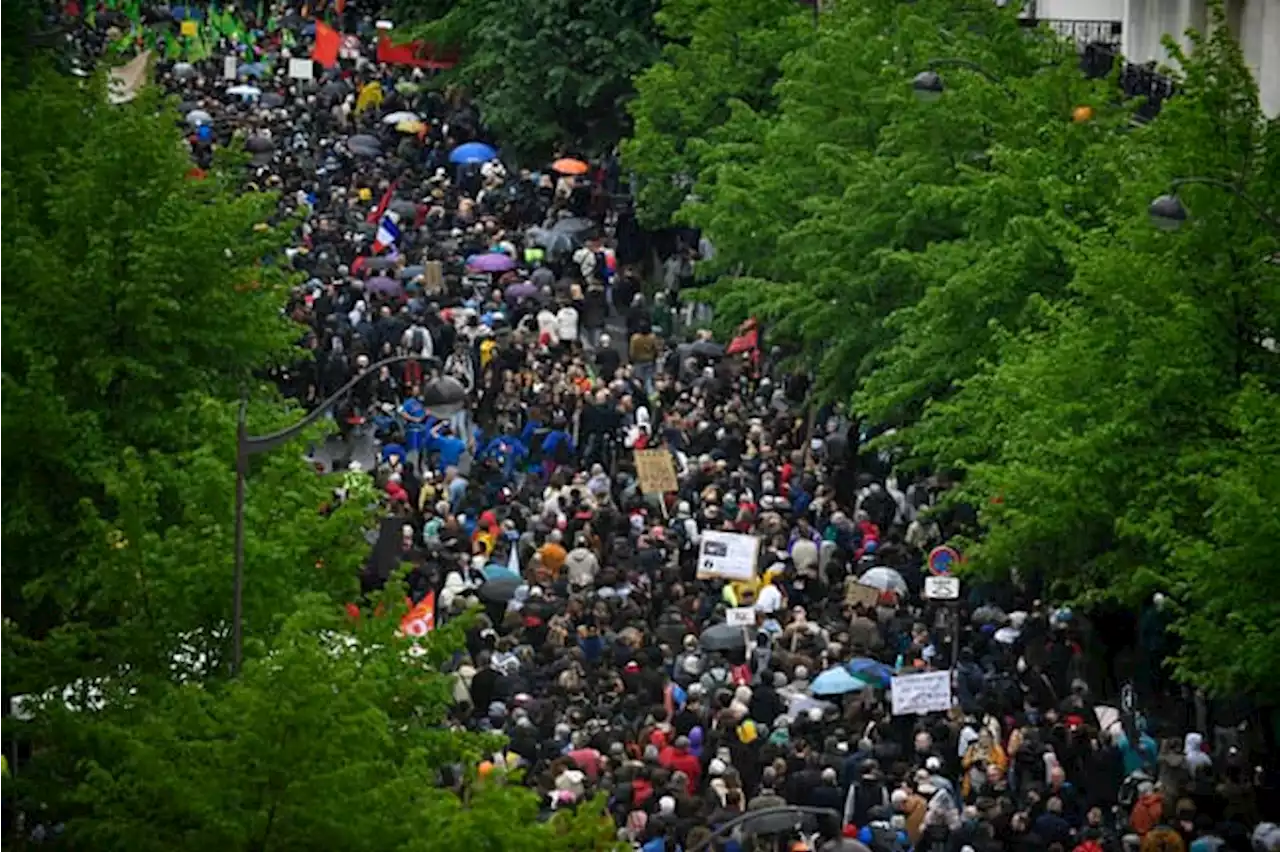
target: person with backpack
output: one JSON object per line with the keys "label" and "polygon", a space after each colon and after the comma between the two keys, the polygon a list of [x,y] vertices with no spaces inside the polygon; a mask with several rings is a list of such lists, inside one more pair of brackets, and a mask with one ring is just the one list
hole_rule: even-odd
{"label": "person with backpack", "polygon": [[408,354],[423,358],[430,358],[434,356],[434,341],[430,332],[420,321],[416,321],[406,329],[401,338],[400,344]]}
{"label": "person with backpack", "polygon": [[869,822],[859,830],[857,839],[864,844],[873,852],[907,852],[911,848],[907,832],[903,829],[894,827],[888,806],[877,806],[868,813]]}

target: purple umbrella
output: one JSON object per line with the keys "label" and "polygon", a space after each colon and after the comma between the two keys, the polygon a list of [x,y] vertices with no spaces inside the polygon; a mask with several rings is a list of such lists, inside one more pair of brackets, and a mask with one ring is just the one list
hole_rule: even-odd
{"label": "purple umbrella", "polygon": [[526,280],[512,285],[506,288],[505,293],[505,298],[508,304],[516,304],[520,301],[526,299],[536,297],[539,291],[537,286]]}
{"label": "purple umbrella", "polygon": [[474,272],[493,273],[509,271],[516,267],[516,262],[508,255],[501,253],[485,253],[487,254],[474,255],[467,259],[466,266],[467,270]]}
{"label": "purple umbrella", "polygon": [[365,285],[366,291],[370,293],[378,293],[390,296],[399,296],[402,291],[400,282],[384,275],[380,275],[369,279]]}

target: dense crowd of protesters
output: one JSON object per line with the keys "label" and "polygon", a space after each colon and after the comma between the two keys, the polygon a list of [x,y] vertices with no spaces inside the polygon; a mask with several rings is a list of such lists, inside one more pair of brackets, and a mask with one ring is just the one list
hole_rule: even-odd
{"label": "dense crowd of protesters", "polygon": [[[1034,584],[968,588],[954,607],[922,599],[926,555],[966,519],[934,504],[944,483],[895,471],[887,460],[858,455],[861,431],[838,407],[809,405],[809,384],[750,328],[732,345],[714,341],[685,297],[706,242],[675,252],[655,284],[614,252],[619,169],[612,156],[565,172],[508,168],[497,157],[467,164],[450,160],[460,145],[486,141],[482,117],[462,93],[435,86],[429,70],[376,62],[370,19],[360,21],[359,51],[310,82],[288,78],[285,39],[265,31],[238,68],[273,59],[275,67],[224,80],[221,56],[196,64],[160,61],[157,80],[178,97],[196,167],[237,139],[252,152],[251,186],[281,193],[281,215],[303,216],[289,261],[304,277],[288,307],[312,356],[277,376],[290,395],[312,405],[365,374],[335,410],[350,446],[372,435],[377,458],[344,460],[343,499],[375,499],[387,519],[380,551],[364,572],[365,590],[377,589],[405,561],[414,601],[434,600],[436,624],[482,606],[455,667],[458,726],[505,733],[509,746],[477,769],[495,780],[518,766],[552,812],[603,793],[622,839],[650,852],[760,845],[939,852],[1280,849],[1257,744],[1248,728],[1183,731],[1102,697],[1116,691],[1093,677],[1085,660],[1086,620],[1040,601]],[[702,537],[715,530],[755,536],[759,543],[757,576],[737,583],[698,576]],[[888,694],[892,677],[950,669],[955,703],[948,712],[894,716]],[[669,450],[679,488],[666,494],[642,491],[632,452]],[[727,611],[754,610],[748,629],[724,631]],[[856,689],[825,690],[839,669],[856,677]],[[420,356],[368,372],[369,365],[395,355]],[[875,580],[875,599],[856,596],[863,578]]]}

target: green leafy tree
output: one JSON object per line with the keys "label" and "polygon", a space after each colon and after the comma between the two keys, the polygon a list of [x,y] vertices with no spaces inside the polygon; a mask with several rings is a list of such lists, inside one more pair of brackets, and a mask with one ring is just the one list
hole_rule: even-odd
{"label": "green leafy tree", "polygon": [[[282,248],[283,230],[259,227],[275,211],[273,196],[238,192],[236,171],[218,171],[205,181],[187,179],[190,162],[181,142],[177,115],[151,90],[124,107],[108,105],[102,79],[83,81],[56,73],[36,61],[30,85],[10,89],[7,72],[4,110],[13,142],[4,150],[3,437],[12,448],[4,466],[5,614],[14,624],[14,640],[6,643],[6,687],[31,693],[128,667],[137,674],[166,676],[178,637],[198,630],[214,661],[225,660],[231,593],[235,412],[241,387],[252,390],[251,424],[262,432],[295,418],[254,381],[254,372],[293,355],[298,329],[280,315],[289,282],[284,271],[263,260]],[[302,590],[313,589],[349,600],[362,544],[360,514],[351,508],[326,519],[319,513],[333,486],[307,472],[299,443],[255,464],[249,487],[246,614],[249,630],[262,629]]]}
{"label": "green leafy tree", "polygon": [[760,115],[770,115],[777,106],[773,88],[781,73],[781,62],[790,52],[813,38],[813,21],[809,12],[792,0],[668,0],[654,16],[666,40],[661,58],[636,79],[637,96],[627,105],[634,122],[634,131],[622,146],[623,162],[638,178],[639,213],[646,224],[665,226],[683,202],[700,170],[700,152],[717,141],[720,129],[730,117],[733,103],[738,100]]}
{"label": "green leafy tree", "polygon": [[625,101],[632,95],[632,78],[644,70],[657,55],[657,33],[653,22],[656,0],[627,0],[623,2],[554,0],[520,0],[514,5],[493,0],[460,0],[441,16],[433,6],[404,1],[396,12],[410,34],[461,47],[461,62],[448,78],[469,87],[486,125],[494,131],[506,150],[534,163],[561,150],[593,154],[610,151],[626,129]]}
{"label": "green leafy tree", "polygon": [[1104,223],[1080,235],[1069,259],[1075,275],[1058,302],[1037,301],[1038,329],[998,335],[995,355],[953,397],[929,407],[914,434],[916,447],[939,465],[964,469],[967,475],[960,496],[981,507],[982,536],[967,548],[973,570],[997,576],[1014,569],[1049,580],[1057,596],[1114,597],[1135,603],[1157,589],[1169,593],[1175,612],[1174,630],[1182,636],[1181,676],[1221,691],[1250,690],[1273,698],[1280,620],[1264,549],[1277,514],[1275,420],[1280,407],[1280,365],[1271,339],[1280,317],[1280,271],[1273,262],[1280,237],[1249,208],[1221,190],[1188,186],[1182,192],[1196,217],[1181,233],[1161,234],[1148,221],[1146,204],[1176,177],[1203,175],[1227,181],[1273,210],[1280,201],[1274,179],[1280,126],[1262,119],[1238,46],[1221,26],[1209,37],[1197,38],[1194,55],[1178,57],[1186,75],[1181,93],[1152,125],[1134,134],[1147,153],[1116,174],[1117,191]]}
{"label": "green leafy tree", "polygon": [[[719,270],[733,275],[711,291],[720,314],[731,324],[751,314],[771,321],[770,336],[796,344],[819,375],[819,394],[846,400],[895,336],[886,319],[900,308],[914,304],[930,284],[967,265],[981,248],[952,248],[970,236],[973,212],[986,212],[984,238],[989,239],[1017,212],[1029,211],[1041,196],[1009,208],[1001,200],[1023,188],[1000,170],[1016,159],[1016,152],[1056,134],[1083,84],[1055,40],[1028,38],[1011,10],[985,6],[960,10],[946,2],[838,4],[824,15],[815,43],[793,51],[784,62],[776,118],[739,103],[717,141],[703,152],[696,198],[681,209],[680,218],[705,229],[719,249]],[[948,95],[937,104],[917,104],[910,80],[934,58],[957,58],[977,63],[1004,78],[1019,96],[1011,99],[998,85],[963,70],[947,74]],[[1039,95],[1053,94],[1041,107]]]}
{"label": "green leafy tree", "polygon": [[[76,755],[75,767],[44,754],[26,769],[19,788],[28,796],[58,799],[67,842],[74,848],[110,850],[242,850],[332,848],[356,850],[420,850],[446,848],[581,850],[608,848],[614,828],[597,802],[540,823],[538,796],[497,773],[486,780],[475,777],[477,763],[502,749],[501,738],[453,729],[449,719],[455,681],[435,669],[462,645],[463,620],[453,623],[419,644],[422,656],[409,656],[407,641],[392,635],[399,618],[365,615],[354,628],[323,596],[300,599],[270,642],[250,659],[239,679],[206,687],[193,683],[134,693],[108,686],[101,709],[72,711],[55,702],[34,723],[36,741],[60,743],[56,755]],[[393,591],[379,603],[391,606]]]}

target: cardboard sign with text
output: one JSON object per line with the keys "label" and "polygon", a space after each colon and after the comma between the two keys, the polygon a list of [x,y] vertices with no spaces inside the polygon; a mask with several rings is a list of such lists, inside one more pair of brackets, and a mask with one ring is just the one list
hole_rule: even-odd
{"label": "cardboard sign with text", "polygon": [[444,284],[443,262],[436,260],[428,261],[424,264],[423,281],[423,289],[429,294],[438,294],[443,290]]}
{"label": "cardboard sign with text", "polygon": [[846,583],[844,605],[874,607],[877,603],[881,594],[881,590],[875,587],[862,584],[851,578]]}
{"label": "cardboard sign with text", "polygon": [[655,449],[651,450],[634,450],[634,460],[640,486],[645,494],[659,494],[678,490],[679,486],[671,453],[665,449]]}

